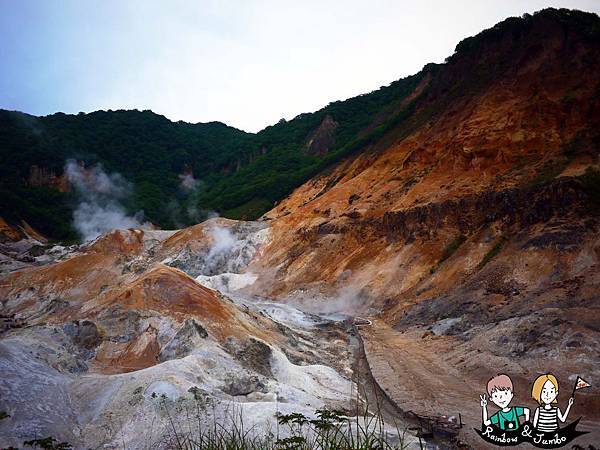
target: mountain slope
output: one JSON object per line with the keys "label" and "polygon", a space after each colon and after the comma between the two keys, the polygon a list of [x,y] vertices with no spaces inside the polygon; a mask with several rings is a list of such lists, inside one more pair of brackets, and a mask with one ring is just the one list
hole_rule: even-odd
{"label": "mountain slope", "polygon": [[[68,115],[60,113],[44,117],[36,117],[16,112],[0,110],[0,188],[2,201],[0,208],[14,224],[26,219],[53,238],[69,237],[70,212],[77,200],[64,189],[58,189],[66,161],[73,158],[89,166],[100,163],[108,173],[118,172],[135,186],[126,206],[131,213],[143,210],[147,219],[165,229],[195,223],[203,217],[188,211],[216,211],[231,217],[257,217],[324,166],[350,151],[360,148],[369,137],[368,126],[387,119],[426,75],[419,74],[396,82],[375,92],[340,102],[336,102],[315,113],[301,115],[289,122],[283,121],[256,134],[249,134],[220,123],[192,124],[181,122],[174,123],[150,111],[100,111],[88,114]],[[181,190],[181,176],[190,175],[198,182],[192,191]]]}
{"label": "mountain slope", "polygon": [[[378,318],[376,325],[361,332],[374,377],[401,408],[429,416],[460,413],[470,424],[478,424],[480,411],[476,400],[490,377],[504,370],[518,381],[517,400],[530,405],[527,390],[535,373],[553,372],[567,387],[576,373],[598,378],[600,338],[600,276],[599,206],[600,170],[600,24],[599,17],[575,12],[547,10],[533,16],[510,19],[458,45],[457,51],[432,79],[426,92],[415,102],[413,114],[364,151],[304,184],[265,216],[270,219],[273,238],[252,270],[263,275],[252,287],[253,292],[281,297],[301,297],[309,305],[333,298],[354,313]],[[597,442],[600,396],[593,391],[577,399],[573,415],[582,415],[596,435],[589,442]],[[440,397],[428,391],[443,381],[446,392]],[[465,440],[476,447],[478,438],[465,429]],[[444,375],[430,374],[423,378],[431,366]],[[567,401],[567,388],[559,401]]]}
{"label": "mountain slope", "polygon": [[[590,73],[589,64],[580,56],[581,47],[597,42],[597,16],[576,11],[546,10],[533,16],[508,19],[493,28],[461,42],[445,65],[428,65],[418,74],[395,82],[374,92],[331,104],[315,113],[303,114],[288,122],[283,121],[256,134],[245,133],[219,123],[198,124],[174,123],[149,111],[101,111],[73,116],[60,114],[38,118],[20,113],[0,111],[0,186],[4,199],[1,210],[13,213],[7,220],[27,220],[56,238],[68,235],[68,216],[74,200],[71,196],[57,193],[52,182],[33,176],[39,172],[60,178],[66,159],[72,158],[90,164],[101,163],[109,171],[118,171],[134,184],[134,193],[126,206],[132,212],[142,209],[151,221],[162,227],[195,223],[199,217],[188,210],[215,210],[229,217],[257,217],[303,182],[350,154],[367,151],[375,142],[381,147],[415,129],[448,109],[460,110],[467,99],[516,71],[536,73],[545,69],[533,66],[549,52],[558,51],[571,64],[545,80],[547,88],[574,71]],[[202,181],[193,195],[180,191],[180,176],[187,173]],[[573,108],[581,86],[593,81],[582,81],[562,98],[565,108]],[[548,31],[553,37],[562,34],[574,38],[559,49],[544,40]],[[589,133],[578,137],[573,145],[586,145],[598,137]],[[50,214],[47,207],[57,208],[57,212]]]}
{"label": "mountain slope", "polygon": [[[248,134],[219,123],[199,124],[174,123],[149,111],[102,111],[74,116],[61,114],[38,118],[14,112],[0,111],[0,152],[2,164],[0,171],[0,186],[3,192],[2,212],[13,215],[7,219],[29,219],[43,231],[56,238],[67,236],[71,213],[77,199],[68,191],[68,182],[64,181],[63,169],[68,158],[84,162],[89,166],[100,163],[108,173],[118,172],[134,185],[134,191],[128,200],[131,213],[143,209],[149,219],[164,226],[174,226],[176,221],[189,222],[191,218],[181,215],[189,196],[179,189],[181,183],[180,174],[216,172],[232,158],[244,152],[249,138]],[[177,200],[176,209],[168,206],[173,199]],[[57,186],[56,179],[63,181],[63,186]],[[60,224],[52,224],[53,216]]]}
{"label": "mountain slope", "polygon": [[[595,203],[600,127],[600,86],[597,78],[600,56],[597,33],[588,37],[589,29],[579,30],[577,20],[564,29],[562,21],[574,14],[550,10],[516,22],[521,26],[514,30],[512,19],[495,27],[507,34],[488,42],[483,38],[480,50],[454,54],[430,83],[429,89],[415,103],[413,114],[356,157],[346,159],[331,170],[307,182],[267,215],[284,234],[295,230],[308,241],[320,239],[329,234],[360,235],[364,233],[380,233],[383,237],[413,241],[418,237],[432,237],[445,225],[455,226],[458,233],[469,234],[483,226],[506,216],[509,224],[519,225],[518,217],[527,216],[526,208],[535,206],[536,195],[543,198],[539,205],[547,207],[548,213],[519,223],[526,225],[547,220],[554,213],[594,213]],[[482,80],[478,66],[491,67],[490,54],[500,62],[495,67],[503,67],[502,61],[512,58],[526,62],[494,71],[488,80]],[[346,256],[335,252],[336,243],[327,243],[338,259]],[[304,246],[302,242],[283,239],[290,246]],[[302,270],[290,269],[290,274],[300,278]],[[580,178],[560,183],[559,176]],[[343,271],[338,263],[326,264]],[[465,90],[461,86],[479,86]]]}

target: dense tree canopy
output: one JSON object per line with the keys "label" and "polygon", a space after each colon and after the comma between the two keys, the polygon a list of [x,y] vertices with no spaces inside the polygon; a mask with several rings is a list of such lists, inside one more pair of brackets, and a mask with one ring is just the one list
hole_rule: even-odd
{"label": "dense tree canopy", "polygon": [[[73,193],[61,193],[49,186],[31,186],[28,182],[32,166],[42,167],[60,177],[67,160],[74,159],[88,166],[100,163],[107,173],[118,172],[133,184],[133,192],[126,201],[126,207],[132,212],[143,210],[147,219],[164,228],[188,225],[201,219],[203,211],[215,211],[232,218],[257,218],[293,189],[327,165],[347,154],[353,146],[367,142],[359,134],[376,119],[381,122],[397,113],[400,102],[411,92],[423,75],[419,74],[396,82],[375,92],[332,104],[314,113],[303,114],[290,121],[282,121],[256,134],[247,133],[217,122],[192,124],[172,121],[150,111],[99,111],[87,114],[70,115],[59,113],[43,117],[37,117],[17,112],[0,110],[0,209],[7,220],[25,219],[47,233],[58,238],[73,237],[69,225],[71,212],[76,200]],[[329,114],[339,125],[335,131],[335,143],[326,155],[315,156],[306,151],[307,138]],[[181,177],[186,173],[192,173],[196,183],[191,190],[181,190]]]}
{"label": "dense tree canopy", "polygon": [[[147,219],[164,228],[184,226],[201,221],[205,212],[214,211],[231,218],[255,218],[267,211],[296,187],[325,168],[356,152],[375,150],[382,137],[397,139],[434,117],[438,112],[500,79],[504,71],[517,69],[515,60],[526,60],[536,49],[535,44],[544,41],[544,31],[557,26],[564,35],[577,35],[573,45],[581,41],[597,43],[600,39],[600,21],[597,15],[578,11],[547,9],[535,14],[506,20],[458,44],[455,53],[442,65],[430,64],[417,74],[394,82],[373,92],[330,104],[318,111],[300,115],[289,121],[283,120],[255,134],[247,133],[218,122],[193,124],[172,121],[150,111],[101,111],[71,115],[60,113],[42,117],[0,110],[0,216],[10,221],[24,219],[50,236],[61,239],[75,237],[70,223],[76,199],[74,193],[63,193],[50,186],[31,182],[31,169],[35,166],[60,176],[67,160],[74,159],[88,166],[99,164],[109,173],[118,172],[132,184],[132,192],[123,202],[129,212],[143,211]],[[311,137],[327,121],[336,125],[326,135],[327,148],[314,153],[308,148]],[[193,176],[191,189],[181,189],[182,175]],[[425,90],[415,90],[425,79]]]}

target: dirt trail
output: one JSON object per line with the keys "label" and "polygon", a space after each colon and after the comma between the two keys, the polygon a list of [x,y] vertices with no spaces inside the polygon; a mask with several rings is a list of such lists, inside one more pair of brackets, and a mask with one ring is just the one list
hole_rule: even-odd
{"label": "dirt trail", "polygon": [[365,356],[373,378],[393,403],[405,413],[414,413],[424,416],[441,417],[441,421],[458,422],[460,413],[465,426],[461,429],[459,438],[477,446],[476,436],[471,428],[479,423],[480,419],[474,403],[465,404],[466,399],[476,399],[478,394],[476,390],[477,385],[469,383],[453,366],[417,341],[395,331],[383,322],[374,320],[372,326],[360,327],[359,333],[364,345]]}
{"label": "dirt trail", "polygon": [[[422,432],[426,431],[417,417],[399,407],[393,399],[389,397],[387,393],[374,378],[366,356],[363,341],[360,335],[362,333],[355,327],[357,335],[351,337],[352,346],[354,350],[354,370],[357,377],[355,381],[359,387],[360,394],[364,399],[372,412],[377,411],[383,418],[386,424],[391,424],[400,431],[404,430],[410,433],[419,436]],[[441,450],[447,450],[455,448],[450,439],[437,437],[423,437],[421,441],[422,448],[433,448]]]}
{"label": "dirt trail", "polygon": [[[480,426],[481,420],[478,396],[489,375],[486,365],[502,367],[509,373],[520,373],[515,367],[500,363],[501,359],[490,354],[472,351],[469,355],[457,340],[447,336],[430,336],[424,328],[400,333],[379,320],[373,320],[372,326],[361,326],[358,331],[363,343],[366,360],[373,378],[393,404],[403,413],[412,412],[422,416],[436,417],[447,423],[453,415],[457,419],[460,412],[463,425],[456,438],[467,448],[479,449],[489,448],[476,434],[472,428]],[[600,425],[593,415],[589,402],[584,395],[580,395],[569,421],[583,415],[581,429],[590,433],[577,439],[577,444],[585,446],[590,444],[597,445]],[[520,390],[515,397],[515,403],[534,407],[526,395],[527,380],[515,375]],[[460,360],[469,359],[468,368],[458,368]],[[528,366],[528,361],[523,361],[524,366]]]}

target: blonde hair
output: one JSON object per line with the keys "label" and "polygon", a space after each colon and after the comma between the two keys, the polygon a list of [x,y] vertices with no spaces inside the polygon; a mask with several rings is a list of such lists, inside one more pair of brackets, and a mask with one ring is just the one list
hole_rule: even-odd
{"label": "blonde hair", "polygon": [[[539,376],[535,381],[533,385],[531,395],[541,406],[542,402],[541,397],[541,392],[543,387],[548,380],[554,385],[558,395],[559,388],[557,379],[554,375],[550,374],[545,374]],[[556,397],[552,403],[555,404],[557,403]]]}

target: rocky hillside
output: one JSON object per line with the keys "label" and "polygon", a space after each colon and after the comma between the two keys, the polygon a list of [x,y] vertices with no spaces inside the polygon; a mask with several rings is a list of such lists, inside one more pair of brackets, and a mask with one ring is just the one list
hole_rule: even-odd
{"label": "rocky hillside", "polygon": [[[479,396],[490,376],[503,371],[513,376],[518,403],[535,407],[527,392],[537,373],[553,372],[561,382],[560,406],[566,402],[577,374],[596,385],[600,379],[600,146],[600,19],[592,14],[554,9],[505,21],[459,44],[445,64],[426,66],[421,73],[400,82],[403,91],[383,108],[367,109],[368,122],[344,120],[334,103],[321,112],[263,131],[297,157],[316,158],[319,164],[296,172],[309,179],[256,222],[216,219],[177,231],[114,231],[85,246],[65,248],[22,243],[0,281],[4,331],[0,339],[0,365],[6,376],[0,401],[9,418],[0,422],[0,445],[18,445],[21,440],[47,434],[82,445],[142,445],[137,436],[165,414],[163,404],[154,404],[155,393],[184,420],[185,411],[206,397],[216,404],[215,417],[225,420],[227,402],[232,402],[259,425],[279,411],[308,411],[324,406],[348,409],[357,387],[362,348],[368,370],[405,426],[414,426],[406,417],[431,416],[453,429],[451,445],[484,448],[471,429],[480,424]],[[578,394],[570,418],[583,416],[581,427],[592,432],[578,439],[580,446],[600,441],[600,393],[594,388]],[[343,315],[369,317],[360,327],[348,328]],[[295,129],[298,147],[284,145],[284,129]],[[273,154],[268,146],[251,167],[260,168]],[[357,106],[390,92],[391,87],[355,101]],[[242,181],[243,167],[228,179]],[[458,412],[467,426],[456,430]],[[229,188],[216,183],[225,199]],[[349,124],[361,129],[350,137]],[[47,404],[62,405],[48,412]]]}
{"label": "rocky hillside", "polygon": [[[392,129],[365,151],[307,182],[266,215],[276,233],[298,235],[297,239],[275,239],[268,264],[272,267],[286,263],[275,278],[281,289],[322,280],[323,274],[312,269],[315,265],[328,267],[338,275],[349,269],[357,276],[372,266],[373,272],[364,275],[379,298],[398,290],[398,280],[403,280],[402,291],[423,277],[415,274],[422,271],[430,278],[437,275],[451,256],[444,249],[455,251],[486,229],[504,237],[503,244],[515,233],[556,220],[572,226],[576,220],[587,223],[580,231],[589,230],[597,214],[598,149],[600,136],[600,88],[597,77],[600,54],[598,33],[589,35],[594,28],[583,30],[577,25],[579,14],[550,10],[522,19],[510,19],[457,46],[469,48],[463,53],[457,52],[429,83],[425,89],[419,85],[412,118]],[[427,242],[427,258],[404,268],[407,272],[400,276],[397,263],[390,273],[372,257],[399,257],[389,246],[415,246]],[[487,78],[478,72],[486,70],[492,73]],[[458,88],[472,85],[467,92]],[[373,241],[364,246],[365,237]],[[372,262],[365,267],[363,260]]]}
{"label": "rocky hillside", "polygon": [[[490,376],[505,370],[519,381],[518,395],[528,404],[527,392],[535,374],[551,370],[568,387],[577,373],[598,379],[600,339],[600,270],[599,211],[600,49],[599,18],[571,12],[549,10],[519,19],[510,19],[462,43],[417,99],[412,116],[361,153],[304,184],[264,217],[270,220],[274,236],[257,265],[267,276],[259,279],[252,289],[276,296],[301,295],[309,304],[314,296],[342,298],[350,310],[379,317],[378,325],[362,333],[375,377],[402,408],[429,414],[460,412],[477,424],[477,396]],[[600,417],[600,395],[591,391],[577,400],[574,412],[597,424]],[[438,398],[433,390],[443,382],[451,391]]]}
{"label": "rocky hillside", "polygon": [[[276,415],[300,412],[312,416],[318,408],[350,409],[353,401],[352,354],[345,325],[283,305],[255,299],[235,297],[229,292],[253,281],[252,274],[244,274],[247,264],[270,233],[263,223],[235,223],[220,218],[179,232],[130,230],[114,231],[86,246],[54,249],[36,261],[37,267],[13,272],[0,279],[0,297],[3,305],[0,334],[1,407],[0,446],[21,446],[26,440],[51,437],[79,448],[115,447],[138,448],[172,448],[179,436],[188,435],[190,429],[234,426],[242,416],[246,427],[261,435],[276,424]],[[226,295],[206,286],[218,285]],[[172,429],[168,417],[178,425]]]}

